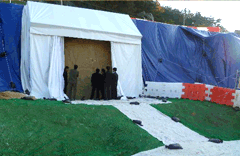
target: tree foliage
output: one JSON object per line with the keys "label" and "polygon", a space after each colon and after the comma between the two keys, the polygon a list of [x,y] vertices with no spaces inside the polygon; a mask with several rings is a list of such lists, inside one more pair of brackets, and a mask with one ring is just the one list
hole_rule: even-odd
{"label": "tree foliage", "polygon": [[[178,25],[183,25],[185,18],[185,25],[189,26],[202,27],[209,27],[216,26],[221,27],[223,31],[227,31],[226,30],[220,23],[221,23],[221,19],[215,19],[212,17],[208,17],[202,16],[200,12],[193,13],[189,10],[181,11],[177,9],[172,9],[171,7],[165,6],[167,7],[162,7],[159,3],[158,1],[103,1],[99,0],[101,1],[63,1],[63,5],[73,6],[100,10],[120,13],[127,14],[134,18],[139,18],[157,21],[160,22]],[[60,1],[56,1],[52,0],[50,1],[40,0],[40,1],[48,3],[58,4],[62,3]]]}

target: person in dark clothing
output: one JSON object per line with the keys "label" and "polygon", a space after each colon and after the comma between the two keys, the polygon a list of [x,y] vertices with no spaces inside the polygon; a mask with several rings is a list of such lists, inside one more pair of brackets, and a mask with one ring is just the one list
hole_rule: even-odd
{"label": "person in dark clothing", "polygon": [[96,69],[96,73],[93,73],[91,78],[92,90],[91,96],[90,99],[93,99],[94,97],[95,90],[97,91],[97,95],[96,96],[97,100],[99,100],[99,93],[101,89],[102,85],[101,87],[102,76],[99,72],[101,71],[98,69]]}
{"label": "person in dark clothing", "polygon": [[101,70],[102,74],[101,85],[101,89],[102,99],[105,99],[105,90],[104,85],[105,83],[106,73],[105,69],[103,69]]}
{"label": "person in dark clothing", "polygon": [[69,68],[67,65],[64,70],[63,76],[64,78],[64,93],[67,94],[67,90],[68,80],[68,72]]}
{"label": "person in dark clothing", "polygon": [[111,94],[111,87],[112,77],[112,73],[110,71],[110,67],[108,66],[106,67],[107,71],[106,74],[104,87],[105,91],[105,99],[108,100],[112,99]]}
{"label": "person in dark clothing", "polygon": [[117,88],[118,78],[118,74],[116,73],[117,69],[118,68],[113,68],[112,82],[111,86],[112,92],[112,97],[113,99],[117,99]]}

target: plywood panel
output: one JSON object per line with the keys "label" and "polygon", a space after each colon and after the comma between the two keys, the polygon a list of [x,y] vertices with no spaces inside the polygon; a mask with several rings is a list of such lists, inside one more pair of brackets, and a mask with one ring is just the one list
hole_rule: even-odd
{"label": "plywood panel", "polygon": [[96,68],[102,69],[102,68],[106,69],[106,66],[111,66],[111,61],[110,42],[97,41],[91,40],[80,39],[70,38],[65,38],[65,65],[70,67],[68,68],[72,69],[74,67],[74,63],[78,65],[79,76],[77,90],[76,99],[80,99],[84,96],[88,99],[90,98],[91,90],[91,74],[95,72]]}

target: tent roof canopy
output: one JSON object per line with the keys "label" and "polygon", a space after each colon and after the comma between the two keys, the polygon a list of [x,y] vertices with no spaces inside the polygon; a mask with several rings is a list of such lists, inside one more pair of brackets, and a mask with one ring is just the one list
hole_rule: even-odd
{"label": "tent roof canopy", "polygon": [[[27,4],[27,8],[29,13],[30,27],[30,33],[49,35],[66,36],[71,37],[91,39],[111,41],[132,43],[141,44],[141,38],[142,36],[135,25],[132,21],[129,15],[122,14],[103,11],[81,8],[66,6],[50,4],[28,1]],[[107,33],[108,37],[104,37]],[[130,36],[130,40],[126,39],[124,38],[129,38]],[[89,34],[90,31],[93,34]],[[88,35],[84,34],[88,32]],[[140,43],[138,42],[140,38]]]}

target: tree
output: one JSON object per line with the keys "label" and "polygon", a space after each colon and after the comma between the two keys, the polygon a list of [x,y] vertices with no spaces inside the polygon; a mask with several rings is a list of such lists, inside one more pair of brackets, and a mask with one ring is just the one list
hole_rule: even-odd
{"label": "tree", "polygon": [[[198,27],[201,26],[205,27],[218,26],[222,28],[222,30],[226,30],[225,29],[220,23],[221,23],[221,19],[216,20],[212,17],[206,17],[202,16],[200,12],[193,13],[188,9],[187,8],[184,12],[177,9],[171,9],[173,8],[167,6],[163,7],[162,7],[158,1],[148,1],[144,0],[146,1],[64,1],[63,5],[67,5],[85,8],[94,9],[113,12],[127,14],[134,18],[143,18],[149,20],[153,20],[160,22],[169,23],[179,25],[183,25],[185,20],[185,25],[194,26]],[[60,4],[60,1],[55,1],[53,0],[51,1],[41,0],[47,3]]]}

